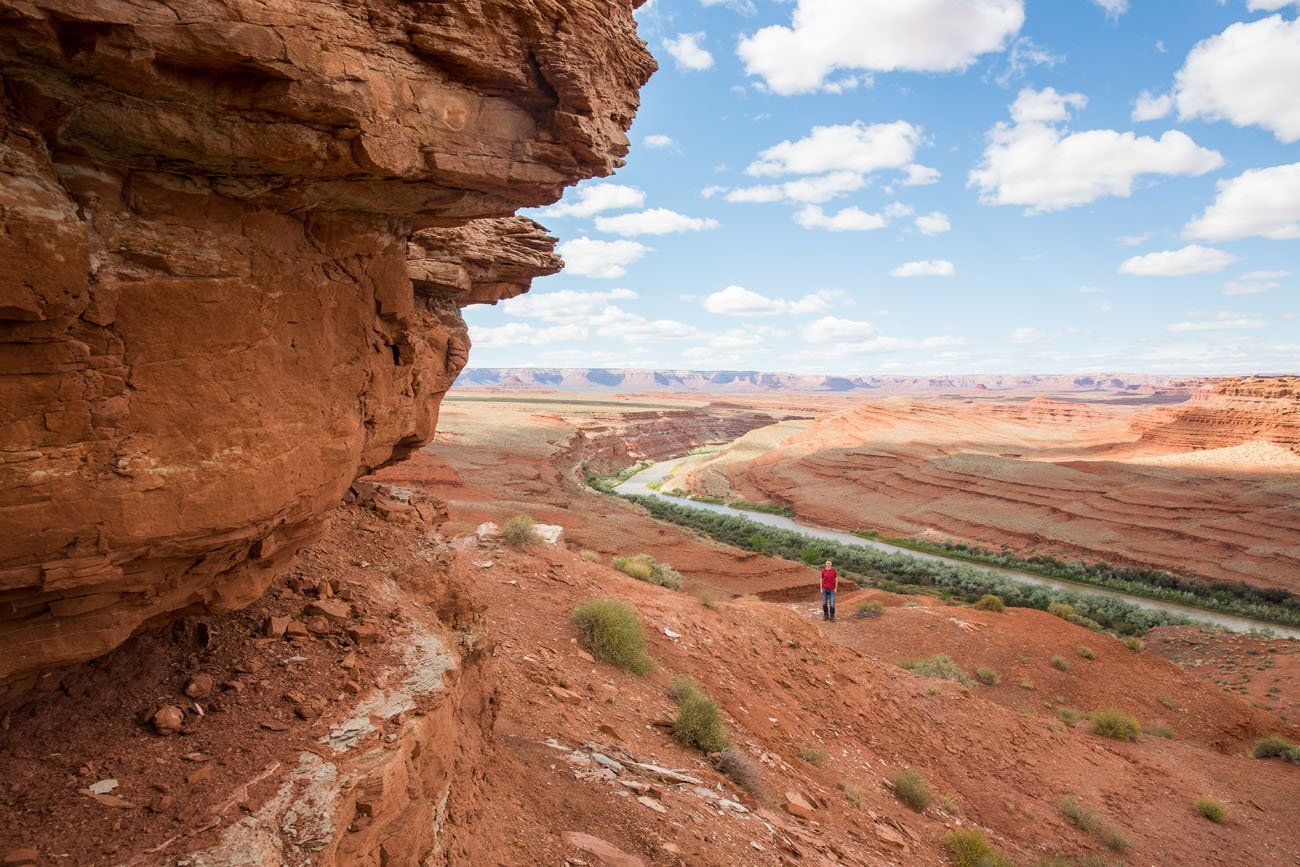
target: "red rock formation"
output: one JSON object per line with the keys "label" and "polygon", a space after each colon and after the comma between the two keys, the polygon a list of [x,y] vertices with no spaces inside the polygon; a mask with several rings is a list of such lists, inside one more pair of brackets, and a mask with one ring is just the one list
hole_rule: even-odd
{"label": "red rock formation", "polygon": [[1237,445],[1256,440],[1265,440],[1285,446],[1300,454],[1300,376],[1280,377],[1248,377],[1221,381],[1211,388],[1197,392],[1186,403],[1176,407],[1153,410],[1136,418],[1132,426],[1143,442],[1183,449],[1206,449]]}
{"label": "red rock formation", "polygon": [[340,2],[269,4],[255,0],[196,0],[178,5],[77,0],[0,0],[0,222],[0,527],[0,684],[23,687],[43,669],[92,657],[117,645],[138,626],[186,610],[224,611],[253,601],[301,543],[314,537],[353,478],[400,458],[433,435],[439,400],[467,359],[468,342],[458,306],[514,295],[557,265],[541,227],[505,216],[556,199],[565,185],[621,166],[639,90],[655,65],[635,32],[630,0],[447,0],[438,3]]}

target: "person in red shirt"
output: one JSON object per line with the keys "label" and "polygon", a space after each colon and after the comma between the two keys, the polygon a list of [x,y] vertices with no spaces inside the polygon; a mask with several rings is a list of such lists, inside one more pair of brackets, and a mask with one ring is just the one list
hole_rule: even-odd
{"label": "person in red shirt", "polygon": [[832,623],[835,619],[835,599],[838,586],[838,572],[833,567],[831,560],[827,560],[821,572],[821,588],[823,619]]}

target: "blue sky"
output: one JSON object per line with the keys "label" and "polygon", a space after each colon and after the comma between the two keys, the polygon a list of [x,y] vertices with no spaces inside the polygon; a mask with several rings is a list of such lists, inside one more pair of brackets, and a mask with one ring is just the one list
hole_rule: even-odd
{"label": "blue sky", "polygon": [[558,236],[569,267],[513,302],[469,309],[474,366],[611,366],[871,374],[1130,372],[1189,373],[1297,372],[1300,351],[1300,0],[653,0],[638,12],[639,29],[662,66],[645,90],[625,169],[570,190],[559,206],[528,213]]}

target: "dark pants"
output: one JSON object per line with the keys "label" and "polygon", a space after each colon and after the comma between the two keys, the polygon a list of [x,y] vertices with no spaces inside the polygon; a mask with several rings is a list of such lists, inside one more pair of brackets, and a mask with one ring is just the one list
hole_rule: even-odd
{"label": "dark pants", "polygon": [[822,607],[824,619],[830,620],[834,620],[835,616],[835,601],[836,591],[832,589],[822,589],[821,593],[822,597]]}

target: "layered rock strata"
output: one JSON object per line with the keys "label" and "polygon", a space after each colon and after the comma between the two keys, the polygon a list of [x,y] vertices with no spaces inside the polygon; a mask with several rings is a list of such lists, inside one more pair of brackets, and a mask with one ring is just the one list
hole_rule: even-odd
{"label": "layered rock strata", "polygon": [[417,3],[370,0],[281,4],[242,0],[121,3],[78,0],[0,0],[0,259],[0,597],[0,680],[12,694],[52,667],[91,658],[117,645],[136,628],[183,611],[224,611],[253,601],[303,542],[314,537],[353,479],[404,456],[432,437],[440,398],[466,362],[469,346],[459,307],[518,294],[533,276],[557,270],[551,240],[537,224],[510,217],[517,208],[554,202],[566,185],[619,167],[641,87],[655,66],[635,31],[630,0],[451,0]]}

